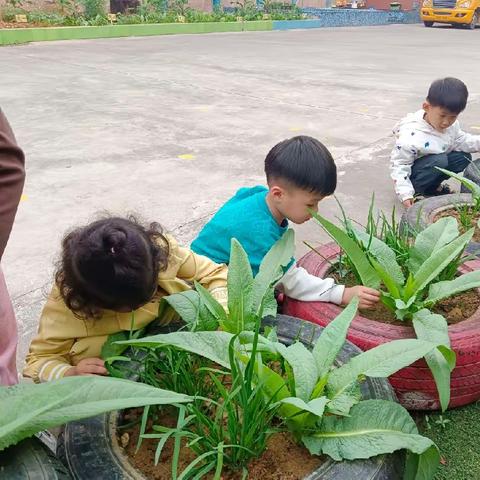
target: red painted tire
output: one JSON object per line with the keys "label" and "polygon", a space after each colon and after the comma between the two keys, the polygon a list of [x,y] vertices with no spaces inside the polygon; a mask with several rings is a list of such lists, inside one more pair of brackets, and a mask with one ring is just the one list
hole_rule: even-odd
{"label": "red painted tire", "polygon": [[[468,404],[480,399],[480,307],[470,318],[460,323],[448,327],[451,345],[457,356],[457,363],[451,378],[451,395],[450,408]],[[435,382],[424,360],[420,360],[391,376],[389,380],[394,388],[401,404],[410,410],[435,410],[440,408]],[[392,325],[370,320],[358,314],[353,321],[348,333],[348,340],[363,350],[368,350],[382,344],[396,339],[415,338],[415,333],[411,326]],[[337,305],[323,302],[300,302],[286,297],[283,307],[283,313],[294,316],[325,326],[337,316],[341,310]],[[320,247],[319,251],[326,260],[322,259],[316,252],[309,252],[298,263],[313,275],[322,277],[327,276],[331,261],[336,259],[339,253],[339,248],[334,242]],[[461,269],[464,273],[480,269],[480,260],[473,260],[463,265]]]}

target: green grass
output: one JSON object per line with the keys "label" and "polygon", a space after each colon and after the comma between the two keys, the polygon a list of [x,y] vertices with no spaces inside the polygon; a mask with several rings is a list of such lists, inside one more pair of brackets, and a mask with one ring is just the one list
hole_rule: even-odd
{"label": "green grass", "polygon": [[[439,448],[442,456],[442,462],[434,480],[467,480],[480,479],[480,450],[479,446],[480,430],[480,401],[465,407],[451,410],[442,415],[438,413],[428,414],[428,423],[424,415],[418,415],[417,421],[421,433],[435,441]],[[442,428],[441,419],[450,421]]]}

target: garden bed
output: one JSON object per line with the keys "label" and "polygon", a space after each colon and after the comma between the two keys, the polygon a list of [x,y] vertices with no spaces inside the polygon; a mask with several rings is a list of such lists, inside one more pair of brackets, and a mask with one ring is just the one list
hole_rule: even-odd
{"label": "garden bed", "polygon": [[463,234],[468,228],[474,227],[475,231],[471,241],[480,242],[480,228],[478,227],[478,223],[480,220],[480,214],[473,205],[464,204],[459,208],[454,207],[445,209],[440,211],[434,216],[433,221],[435,221],[441,218],[449,216],[454,218],[458,221],[460,230]]}
{"label": "garden bed", "polygon": [[[247,467],[249,480],[301,480],[317,469],[325,458],[310,455],[306,449],[295,442],[291,435],[285,431],[272,434],[267,443],[267,450],[257,459],[252,460]],[[158,441],[151,439],[144,439],[137,453],[136,446],[139,438],[140,428],[139,423],[128,429],[119,428],[118,441],[128,458],[131,464],[149,480],[171,480],[171,459],[174,447],[173,440],[167,441],[157,466],[154,462]],[[183,471],[196,456],[185,444],[183,441],[180,455],[179,470]],[[176,412],[168,409],[157,419],[161,424],[170,427],[174,427],[177,421]],[[129,423],[141,419],[142,409],[137,409],[126,414],[122,419]],[[242,480],[242,472],[225,472],[221,475],[223,480]],[[213,479],[213,474],[204,477],[205,480]],[[279,452],[288,452],[288,455],[279,455]],[[153,433],[148,428],[147,433]]]}

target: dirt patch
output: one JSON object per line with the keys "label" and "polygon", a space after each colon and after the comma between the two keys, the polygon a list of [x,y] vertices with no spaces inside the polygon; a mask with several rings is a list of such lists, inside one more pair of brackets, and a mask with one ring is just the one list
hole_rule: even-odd
{"label": "dirt patch", "polygon": [[[435,216],[434,221],[436,221],[441,218],[446,217],[454,217],[458,221],[459,229],[462,234],[467,230],[460,222],[460,214],[456,208],[449,208],[451,209],[444,210],[439,213]],[[472,224],[475,228],[474,234],[471,241],[480,242],[480,230],[477,226],[480,219],[480,213],[475,214],[472,219]],[[469,208],[467,213],[471,214],[471,209]]]}
{"label": "dirt patch", "polygon": [[[273,434],[267,442],[267,449],[259,458],[252,460],[248,466],[249,473],[248,480],[300,480],[318,468],[324,458],[310,455],[308,451],[302,446],[297,444],[289,433],[283,432]],[[155,452],[158,444],[158,440],[152,439],[144,439],[138,453],[135,452],[141,426],[137,424],[127,429],[118,430],[118,440],[133,466],[144,474],[146,478],[154,480],[171,480],[171,458],[173,451],[173,441],[167,441],[160,457],[158,465],[154,465]],[[196,458],[196,454],[182,443],[178,473],[182,472],[189,463]],[[176,426],[176,415],[167,407],[156,423],[163,426],[172,427]],[[241,480],[243,472],[235,472],[227,471],[225,467],[222,476],[222,480]],[[141,415],[142,409],[135,409],[126,414],[125,422],[131,422]],[[213,474],[202,477],[208,480],[213,479]]]}
{"label": "dirt patch", "polygon": [[[455,324],[470,318],[473,314],[480,306],[480,296],[477,289],[473,289],[456,295],[443,300],[435,305],[432,311],[442,315],[446,318],[448,324]],[[393,312],[389,309],[380,301],[375,308],[361,310],[361,315],[368,319],[395,325],[405,326],[406,322],[397,320]],[[353,274],[350,273],[344,278],[340,280],[336,274],[332,274],[338,283],[343,284],[350,287],[358,284]]]}

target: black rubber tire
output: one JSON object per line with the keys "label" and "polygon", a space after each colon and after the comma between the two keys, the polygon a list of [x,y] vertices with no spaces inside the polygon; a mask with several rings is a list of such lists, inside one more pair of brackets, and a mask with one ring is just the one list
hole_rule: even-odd
{"label": "black rubber tire", "polygon": [[34,437],[25,440],[0,452],[0,479],[9,480],[71,480],[72,478],[68,470],[41,441]]}
{"label": "black rubber tire", "polygon": [[[413,233],[423,230],[429,225],[433,223],[435,218],[440,212],[454,207],[454,205],[473,204],[472,195],[465,193],[454,193],[456,194],[441,195],[439,196],[426,198],[416,203],[411,207],[405,211],[401,219],[401,228]],[[464,250],[469,254],[480,256],[480,243],[471,241]]]}
{"label": "black rubber tire", "polygon": [[[90,480],[94,479],[111,480],[145,480],[144,476],[131,465],[118,444],[115,432],[118,416],[118,411],[67,424],[60,436],[57,454],[69,468],[75,480]],[[366,460],[335,462],[329,459],[317,470],[305,478],[305,480],[396,480],[402,478],[404,466],[405,456],[402,451],[389,455],[382,455]],[[276,325],[279,341],[289,345],[298,339],[311,348],[313,342],[318,338],[323,328],[290,316],[279,315],[274,319],[266,319],[264,325]],[[360,386],[365,399],[375,398],[396,401],[394,392],[387,379],[369,378]],[[362,352],[347,340],[337,359],[338,364],[344,363],[350,358]]]}
{"label": "black rubber tire", "polygon": [[433,21],[424,21],[424,26],[428,28],[432,27],[434,23]]}
{"label": "black rubber tire", "polygon": [[[480,159],[475,159],[470,163],[464,171],[464,177],[474,182],[480,186]],[[462,184],[461,187],[461,193],[470,193],[469,189]]]}

